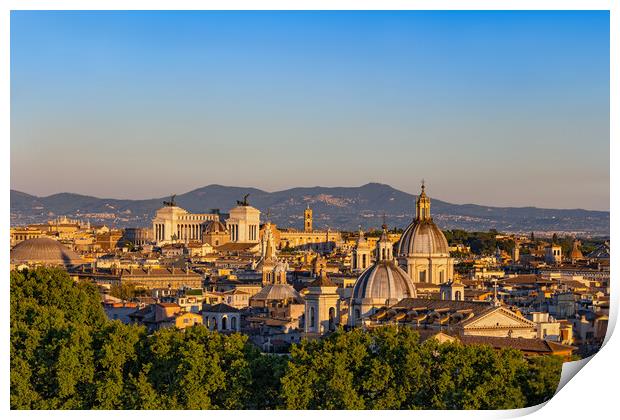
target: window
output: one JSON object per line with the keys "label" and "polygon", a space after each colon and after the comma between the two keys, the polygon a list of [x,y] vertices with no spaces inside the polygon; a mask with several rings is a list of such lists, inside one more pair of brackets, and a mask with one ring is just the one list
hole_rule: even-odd
{"label": "window", "polygon": [[310,321],[309,326],[312,328],[316,327],[315,326],[315,318],[314,307],[311,307],[310,310]]}
{"label": "window", "polygon": [[232,317],[231,320],[231,328],[232,330],[236,330],[237,328],[237,321],[236,317]]}
{"label": "window", "polygon": [[227,318],[225,315],[222,319],[222,330],[227,330]]}
{"label": "window", "polygon": [[330,307],[329,310],[329,330],[331,331],[335,329],[335,309],[334,307]]}
{"label": "window", "polygon": [[426,282],[426,271],[421,271],[419,274],[419,281],[422,283]]}

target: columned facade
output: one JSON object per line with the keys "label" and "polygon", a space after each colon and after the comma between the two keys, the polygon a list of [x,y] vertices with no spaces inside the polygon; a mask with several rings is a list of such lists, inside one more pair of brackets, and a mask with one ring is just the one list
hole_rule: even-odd
{"label": "columned facade", "polygon": [[216,213],[198,214],[193,214],[177,206],[170,206],[168,205],[158,210],[153,221],[153,237],[157,245],[159,245],[176,241],[180,242],[201,241],[203,232],[208,224],[213,221],[219,221],[219,217]]}
{"label": "columned facade", "polygon": [[229,218],[226,221],[226,225],[230,235],[230,242],[247,243],[259,243],[260,215],[260,210],[246,204],[244,205],[239,205],[230,210]]}

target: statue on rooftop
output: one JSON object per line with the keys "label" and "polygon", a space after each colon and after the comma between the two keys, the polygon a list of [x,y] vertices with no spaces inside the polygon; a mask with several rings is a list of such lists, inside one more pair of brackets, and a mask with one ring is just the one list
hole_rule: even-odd
{"label": "statue on rooftop", "polygon": [[172,207],[176,206],[175,200],[176,194],[174,194],[173,196],[172,194],[170,201],[163,201],[164,206],[168,206]]}
{"label": "statue on rooftop", "polygon": [[237,200],[237,205],[242,206],[249,206],[248,200],[247,199],[250,194],[249,193],[245,195],[244,194],[243,200]]}

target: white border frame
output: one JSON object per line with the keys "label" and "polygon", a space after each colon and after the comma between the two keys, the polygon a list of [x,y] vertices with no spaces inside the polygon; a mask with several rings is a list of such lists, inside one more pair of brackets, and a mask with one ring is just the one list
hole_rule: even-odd
{"label": "white border frame", "polygon": [[[272,0],[243,0],[217,1],[179,0],[175,1],[105,0],[5,0],[0,5],[0,110],[0,152],[6,161],[0,168],[5,185],[2,210],[3,221],[10,221],[10,42],[10,10],[258,10],[457,10],[610,10],[610,91],[610,158],[618,157],[617,134],[616,121],[620,121],[617,104],[618,90],[618,2],[611,0],[470,0],[387,0],[383,1],[353,0],[303,0],[298,1]],[[610,319],[609,329],[604,348],[589,360],[588,367],[571,380],[545,405],[518,410],[502,411],[423,411],[414,413],[407,411],[395,411],[388,413],[369,411],[359,412],[345,411],[337,414],[345,419],[374,418],[384,415],[404,419],[413,416],[420,418],[512,418],[532,413],[538,419],[548,416],[570,418],[605,418],[615,409],[616,389],[620,371],[616,354],[620,354],[620,345],[617,338],[611,336],[616,324],[619,299],[613,276],[618,258],[614,252],[611,263],[612,277]],[[2,408],[9,409],[9,285],[8,277],[9,267],[9,223],[0,225],[0,238],[5,238],[5,246],[0,270],[5,274],[2,310],[6,321],[1,324],[2,338],[1,355],[7,366],[2,371]],[[241,411],[227,412],[221,411],[203,415],[217,415],[270,420],[294,416],[302,419],[335,415],[333,412]],[[103,411],[81,412],[56,411],[52,412],[12,411],[11,416],[22,418],[34,416],[63,418],[87,415],[100,418],[108,417],[111,413]],[[617,182],[620,170],[610,165],[611,188],[610,211],[614,215],[620,196]],[[155,413],[148,411],[125,412],[113,413],[122,418],[149,418]],[[565,364],[563,380],[578,371],[582,363]],[[612,216],[610,233],[615,238],[618,225]],[[164,415],[178,417],[189,415],[181,411],[170,411]]]}

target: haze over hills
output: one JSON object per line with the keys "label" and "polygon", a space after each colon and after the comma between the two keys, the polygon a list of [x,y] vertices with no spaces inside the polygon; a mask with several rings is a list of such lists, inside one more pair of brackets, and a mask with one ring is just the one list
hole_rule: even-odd
{"label": "haze over hills", "polygon": [[[393,188],[386,184],[370,183],[359,187],[317,187],[295,188],[274,192],[268,192],[253,188],[210,185],[176,196],[176,204],[191,212],[208,212],[212,209],[220,209],[224,214],[246,194],[250,194],[248,201],[263,212],[262,220],[266,220],[268,211],[271,220],[281,227],[302,228],[303,222],[302,213],[308,204],[313,208],[315,227],[348,230],[377,227],[381,225],[384,212],[389,226],[405,228],[414,215],[415,196]],[[432,198],[431,210],[435,221],[442,229],[460,229],[486,231],[493,228],[505,232],[570,232],[583,235],[609,235],[609,212],[574,209],[546,209],[531,207],[496,207],[468,204],[458,205]],[[103,223],[119,227],[138,226],[150,226],[150,222],[156,211],[168,197],[164,197],[144,200],[108,199],[69,193],[56,194],[45,197],[38,197],[11,189],[11,225],[43,222],[61,215],[89,220],[93,223]]]}

